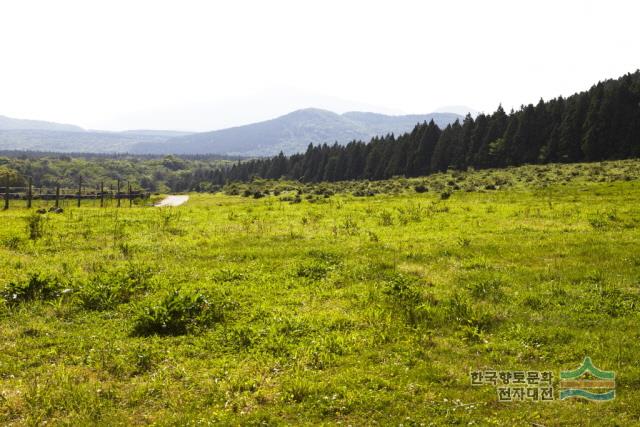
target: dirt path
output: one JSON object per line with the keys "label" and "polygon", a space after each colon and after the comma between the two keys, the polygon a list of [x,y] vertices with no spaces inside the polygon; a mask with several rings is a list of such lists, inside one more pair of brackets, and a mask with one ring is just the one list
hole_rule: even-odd
{"label": "dirt path", "polygon": [[169,195],[161,201],[155,204],[156,207],[177,206],[179,206],[185,203],[189,200],[189,196],[185,195]]}

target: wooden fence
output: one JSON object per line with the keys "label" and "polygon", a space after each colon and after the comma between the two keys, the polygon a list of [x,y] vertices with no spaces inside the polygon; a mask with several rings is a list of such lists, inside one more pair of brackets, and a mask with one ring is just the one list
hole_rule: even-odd
{"label": "wooden fence", "polygon": [[128,200],[131,208],[134,200],[139,199],[144,200],[150,198],[150,193],[142,190],[133,190],[131,184],[127,183],[126,187],[122,188],[122,182],[118,180],[116,189],[105,190],[104,181],[94,188],[84,187],[81,179],[79,180],[78,187],[74,189],[64,188],[59,185],[55,187],[34,187],[30,178],[26,187],[9,187],[8,179],[3,189],[3,194],[4,206],[4,210],[8,209],[18,201],[24,201],[27,208],[31,208],[34,200],[40,200],[49,202],[53,202],[56,208],[61,207],[62,203],[66,205],[69,201],[74,201],[79,208],[83,200],[93,200],[95,205],[99,201],[100,208],[115,203],[117,207],[121,207],[121,200]]}

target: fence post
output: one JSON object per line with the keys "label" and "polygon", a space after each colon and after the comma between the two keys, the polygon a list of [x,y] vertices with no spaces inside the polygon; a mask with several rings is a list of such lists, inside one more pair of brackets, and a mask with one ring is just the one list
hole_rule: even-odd
{"label": "fence post", "polygon": [[82,178],[80,175],[79,180],[78,194],[77,196],[78,200],[77,201],[77,206],[80,207],[81,205],[82,187]]}
{"label": "fence post", "polygon": [[27,202],[27,207],[29,210],[32,206],[32,177],[29,177],[28,183]]}
{"label": "fence post", "polygon": [[117,207],[119,208],[121,203],[120,194],[120,188],[121,184],[119,178],[117,181],[117,193],[116,191]]}
{"label": "fence post", "polygon": [[10,179],[8,175],[7,174],[6,181],[5,189],[4,204],[4,210],[8,210],[9,208],[9,185]]}
{"label": "fence post", "polygon": [[58,182],[56,185],[55,202],[55,207],[58,208],[59,208],[60,190],[60,185]]}
{"label": "fence post", "polygon": [[100,185],[100,206],[101,208],[104,207],[104,182],[102,181]]}
{"label": "fence post", "polygon": [[130,206],[131,208],[132,206],[132,188],[130,183],[128,183],[128,195]]}

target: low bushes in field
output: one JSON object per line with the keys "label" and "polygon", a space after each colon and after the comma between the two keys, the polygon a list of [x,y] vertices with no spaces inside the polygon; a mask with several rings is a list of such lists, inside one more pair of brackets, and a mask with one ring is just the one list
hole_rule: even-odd
{"label": "low bushes in field", "polygon": [[10,250],[17,250],[20,246],[22,244],[23,240],[20,236],[14,235],[10,236],[9,236],[2,240],[2,245],[6,248]]}
{"label": "low bushes in field", "polygon": [[331,266],[326,264],[326,263],[315,260],[303,263],[297,267],[295,273],[297,277],[301,277],[306,278],[313,280],[320,280],[325,278],[331,269]]}
{"label": "low bushes in field", "polygon": [[134,322],[133,335],[138,336],[163,335],[181,335],[188,334],[224,321],[226,313],[235,305],[220,296],[206,295],[198,291],[179,290],[175,289],[152,302],[142,306]]}
{"label": "low bushes in field", "polygon": [[415,326],[421,323],[433,321],[436,307],[439,303],[431,296],[427,297],[422,293],[417,278],[403,274],[393,273],[385,280],[383,292],[392,308],[403,316],[409,325]]}
{"label": "low bushes in field", "polygon": [[245,273],[234,268],[222,268],[214,272],[212,276],[214,280],[225,283],[239,282],[245,279],[247,275]]}
{"label": "low bushes in field", "polygon": [[394,223],[393,216],[391,212],[387,210],[383,210],[379,215],[379,225],[384,226],[392,226]]}
{"label": "low bushes in field", "polygon": [[425,215],[425,209],[419,204],[408,203],[406,206],[397,208],[398,212],[398,219],[401,225],[406,225],[410,222],[421,222]]}
{"label": "low bushes in field", "polygon": [[471,294],[474,298],[491,300],[491,301],[496,302],[501,300],[503,296],[502,286],[502,282],[498,279],[489,279],[487,280],[483,280],[475,281],[469,284],[469,289]]}
{"label": "low bushes in field", "polygon": [[295,269],[295,276],[316,281],[326,278],[328,274],[341,264],[341,260],[340,256],[334,253],[320,250],[312,250],[307,253],[310,259],[302,262]]}
{"label": "low bushes in field", "polygon": [[58,277],[44,273],[35,273],[30,275],[26,281],[20,281],[10,282],[0,294],[7,304],[12,305],[35,300],[50,300],[58,298],[65,292],[65,288],[64,284]]}
{"label": "low bushes in field", "polygon": [[[444,327],[450,325],[461,331],[468,341],[480,341],[484,333],[498,324],[500,319],[483,309],[481,305],[472,303],[464,293],[455,293],[446,299],[438,300],[433,295],[424,293],[419,279],[405,274],[392,273],[385,282],[383,292],[393,310],[401,315],[410,326]],[[485,295],[483,290],[478,292]],[[491,289],[491,285],[486,285]],[[490,291],[488,295],[495,291]]]}
{"label": "low bushes in field", "polygon": [[107,310],[116,308],[118,305],[130,302],[133,297],[148,289],[153,273],[150,267],[133,264],[129,264],[126,267],[117,269],[100,272],[94,276],[85,284],[78,289],[74,296],[83,308],[91,310]]}
{"label": "low bushes in field", "polygon": [[473,304],[469,301],[468,297],[461,293],[455,293],[444,302],[443,306],[446,320],[451,322],[455,322],[462,330],[466,338],[470,341],[481,341],[484,333],[489,331],[500,323],[502,319],[483,309],[482,306]]}
{"label": "low bushes in field", "polygon": [[36,240],[42,237],[46,234],[46,227],[48,219],[45,215],[42,215],[37,213],[33,213],[26,218],[27,226],[27,232],[30,240]]}

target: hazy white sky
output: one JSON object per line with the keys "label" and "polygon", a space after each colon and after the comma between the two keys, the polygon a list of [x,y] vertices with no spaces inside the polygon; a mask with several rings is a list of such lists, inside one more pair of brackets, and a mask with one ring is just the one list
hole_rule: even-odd
{"label": "hazy white sky", "polygon": [[589,88],[592,83],[640,69],[640,1],[600,1],[401,1],[300,0],[282,1],[109,0],[1,0],[0,5],[0,115],[73,123],[88,128],[119,130],[139,128],[209,130],[273,117],[295,109],[314,106],[341,112],[352,109],[402,113],[426,113],[444,105],[463,104],[485,112],[493,111],[501,101],[508,108]]}

